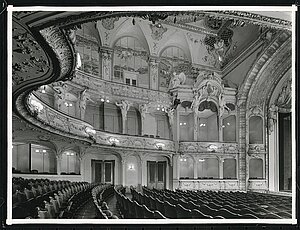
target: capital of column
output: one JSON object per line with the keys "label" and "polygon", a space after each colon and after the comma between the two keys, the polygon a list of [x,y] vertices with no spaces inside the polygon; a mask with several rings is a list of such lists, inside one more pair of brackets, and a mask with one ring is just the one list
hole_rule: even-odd
{"label": "capital of column", "polygon": [[100,50],[100,54],[103,59],[112,59],[112,57],[113,49],[107,47],[103,48],[105,47],[101,47]]}

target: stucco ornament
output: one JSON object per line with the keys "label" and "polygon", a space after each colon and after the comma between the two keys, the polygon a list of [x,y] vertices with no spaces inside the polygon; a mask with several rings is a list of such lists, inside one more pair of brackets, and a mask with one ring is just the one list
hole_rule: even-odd
{"label": "stucco ornament", "polygon": [[163,35],[167,30],[167,28],[165,28],[159,23],[158,23],[154,25],[152,24],[150,24],[151,31],[152,33],[151,32],[151,37],[155,40],[161,40]]}
{"label": "stucco ornament", "polygon": [[268,134],[270,135],[274,130],[274,125],[275,125],[277,121],[277,117],[278,107],[274,104],[272,104],[269,109],[268,112],[267,116],[268,120]]}
{"label": "stucco ornament", "polygon": [[68,87],[64,82],[60,81],[58,82],[56,82],[52,84],[53,90],[55,91],[54,95],[56,104],[57,104],[57,107],[60,111],[61,107],[61,106],[65,100],[65,97],[68,90]]}
{"label": "stucco ornament", "polygon": [[186,80],[186,75],[182,72],[178,74],[175,72],[173,72],[173,75],[170,81],[169,85],[169,89],[175,88],[179,86],[184,84]]}
{"label": "stucco ornament", "polygon": [[116,102],[115,104],[119,107],[120,107],[122,115],[122,117],[125,121],[127,118],[127,113],[130,108],[133,104],[133,103],[123,100],[122,99],[121,103]]}
{"label": "stucco ornament", "polygon": [[288,79],[284,84],[280,93],[276,101],[276,104],[281,111],[282,112],[289,112],[291,108],[291,97],[292,97],[291,93],[292,87],[291,89],[291,84],[292,80],[290,79]]}
{"label": "stucco ornament", "polygon": [[84,118],[86,109],[86,105],[87,101],[90,101],[95,103],[91,98],[90,94],[86,91],[88,90],[87,88],[85,89],[81,92],[80,91],[79,99],[79,103],[80,117],[83,121]]}

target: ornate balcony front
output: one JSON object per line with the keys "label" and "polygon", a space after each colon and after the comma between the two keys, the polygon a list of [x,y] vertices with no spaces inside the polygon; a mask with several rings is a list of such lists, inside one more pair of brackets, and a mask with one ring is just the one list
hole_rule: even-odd
{"label": "ornate balcony front", "polygon": [[193,141],[195,142],[180,142],[179,147],[180,152],[185,153],[194,153],[198,152],[205,153],[222,153],[226,154],[231,153],[229,154],[234,154],[238,153],[238,145],[237,143],[233,143],[213,142],[199,142]]}
{"label": "ornate balcony front", "polygon": [[193,179],[180,179],[179,182],[179,189],[186,190],[230,190],[230,191],[239,189],[239,181],[236,179],[230,179],[232,180],[224,179],[209,179],[205,180],[197,179],[199,180]]}
{"label": "ornate balcony front", "polygon": [[30,112],[37,121],[41,122],[40,124],[44,126],[44,128],[52,132],[62,134],[66,134],[70,135],[74,137],[88,138],[88,140],[94,144],[97,144],[122,148],[129,148],[136,149],[153,150],[162,151],[162,150],[174,152],[175,150],[173,141],[163,139],[155,138],[142,137],[118,134],[115,134],[97,130],[95,130],[93,126],[88,123],[78,119],[69,116],[59,111],[44,103],[40,100],[34,95],[31,93],[27,99],[27,106]]}

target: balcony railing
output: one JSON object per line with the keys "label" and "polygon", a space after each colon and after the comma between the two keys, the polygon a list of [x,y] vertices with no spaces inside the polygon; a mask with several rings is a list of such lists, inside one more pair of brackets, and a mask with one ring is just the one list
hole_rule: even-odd
{"label": "balcony railing", "polygon": [[213,142],[198,142],[194,141],[190,142],[184,141],[185,142],[180,142],[179,147],[179,151],[182,152],[190,152],[213,153],[238,153],[238,145],[237,143],[233,143]]}
{"label": "balcony railing", "polygon": [[125,148],[157,150],[175,151],[174,142],[169,140],[154,138],[131,136],[122,134],[118,134],[108,133],[103,131],[95,130],[92,125],[84,121],[69,116],[59,111],[44,103],[34,95],[30,94],[27,104],[30,111],[36,118],[37,120],[50,127],[54,130],[61,134],[66,132],[67,134],[81,137],[90,138],[95,144],[99,144],[109,146]]}

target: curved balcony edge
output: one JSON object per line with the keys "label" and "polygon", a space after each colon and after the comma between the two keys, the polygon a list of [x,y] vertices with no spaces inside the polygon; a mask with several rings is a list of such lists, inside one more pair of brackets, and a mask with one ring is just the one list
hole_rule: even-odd
{"label": "curved balcony edge", "polygon": [[104,146],[111,146],[119,148],[130,148],[147,150],[168,151],[174,152],[175,150],[174,142],[170,140],[166,140],[144,137],[140,137],[118,134],[108,133],[103,131],[95,130],[92,125],[79,119],[71,117],[53,108],[40,100],[32,92],[28,95],[23,95],[25,102],[26,108],[30,116],[24,114],[24,107],[22,110],[22,115],[26,120],[47,130],[62,135],[67,135],[72,138],[83,138],[92,144]]}

